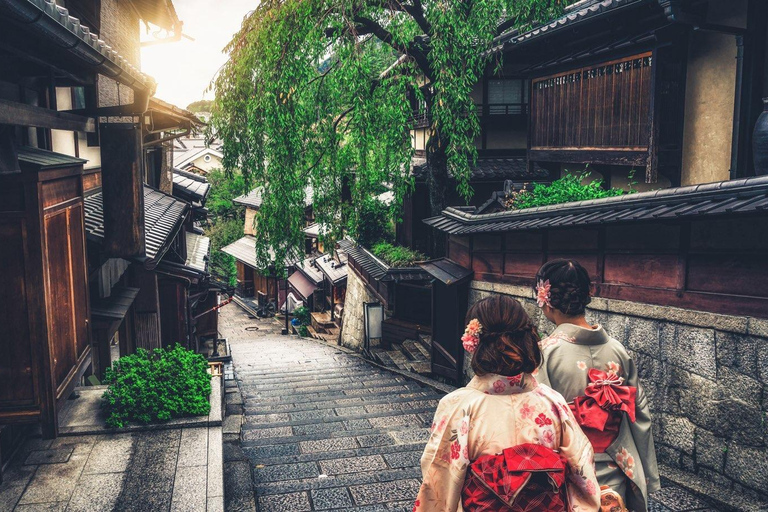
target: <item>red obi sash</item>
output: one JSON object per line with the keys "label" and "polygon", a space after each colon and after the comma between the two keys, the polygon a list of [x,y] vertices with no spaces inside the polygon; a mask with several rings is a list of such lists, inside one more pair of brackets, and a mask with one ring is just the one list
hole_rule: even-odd
{"label": "red obi sash", "polygon": [[627,413],[629,420],[635,423],[635,404],[637,388],[622,385],[624,380],[613,372],[605,372],[594,368],[589,370],[588,375],[590,382],[585,390],[585,395],[578,397],[569,405],[575,416],[577,421],[591,442],[596,453],[603,453],[618,435],[621,422],[622,412]]}
{"label": "red obi sash", "polygon": [[467,512],[562,512],[567,511],[567,498],[565,486],[565,471],[566,465],[560,455],[549,448],[535,444],[523,444],[504,450],[502,454],[481,456],[470,465],[462,491],[462,507]]}

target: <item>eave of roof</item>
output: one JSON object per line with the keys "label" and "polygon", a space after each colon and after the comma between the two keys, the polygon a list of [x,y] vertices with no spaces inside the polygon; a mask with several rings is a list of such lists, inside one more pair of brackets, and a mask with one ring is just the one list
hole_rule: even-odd
{"label": "eave of roof", "polygon": [[[543,180],[549,178],[549,173],[535,164],[533,170],[529,170],[526,157],[486,157],[478,158],[474,164],[470,165],[471,181],[502,181],[509,180],[526,181]],[[426,159],[414,157],[411,174],[416,179],[421,180],[426,178],[427,170]]]}
{"label": "eave of roof", "polygon": [[590,0],[579,6],[580,2],[570,8],[567,8],[565,13],[555,20],[542,24],[522,33],[515,29],[510,30],[497,37],[491,52],[497,52],[519,46],[542,37],[550,36],[574,25],[586,21],[596,19],[624,8],[633,7],[644,4],[658,3],[658,0]]}
{"label": "eave of roof", "polygon": [[205,272],[207,271],[209,254],[210,238],[195,233],[187,232],[185,234],[186,239],[187,257],[185,263],[186,266]]}
{"label": "eave of roof", "polygon": [[151,97],[149,101],[148,109],[156,111],[166,115],[187,121],[196,126],[203,126],[206,124],[193,113],[185,109],[176,106],[172,104],[159,99],[159,98]]}
{"label": "eave of roof", "polygon": [[173,170],[173,193],[180,195],[184,199],[188,199],[194,202],[198,202],[203,206],[210,191],[210,185],[207,178],[175,168]]}
{"label": "eave of roof", "polygon": [[425,223],[440,231],[452,234],[465,234],[499,232],[585,225],[598,225],[610,223],[633,222],[750,214],[768,212],[768,175],[752,178],[673,188],[600,199],[486,214],[477,214],[455,208],[447,208],[440,216],[424,219]]}
{"label": "eave of roof", "polygon": [[220,159],[223,159],[223,154],[219,151],[213,148],[209,147],[203,148],[195,148],[183,154],[181,160],[173,164],[179,168],[191,163],[194,160],[206,154],[210,154]]}
{"label": "eave of roof", "polygon": [[87,68],[126,85],[153,93],[156,87],[155,81],[135,67],[104,41],[82,24],[79,19],[69,15],[69,11],[50,0],[0,0],[0,11],[5,13],[4,20],[17,25],[33,33],[42,40],[47,40],[58,48],[63,48]]}

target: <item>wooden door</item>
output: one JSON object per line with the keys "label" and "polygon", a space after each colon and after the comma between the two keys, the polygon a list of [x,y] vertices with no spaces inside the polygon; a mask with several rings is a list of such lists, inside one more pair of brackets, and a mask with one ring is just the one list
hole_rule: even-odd
{"label": "wooden door", "polygon": [[46,272],[46,296],[53,375],[57,398],[61,398],[73,387],[89,350],[88,306],[85,253],[84,247],[83,208],[81,201],[45,214],[44,229]]}

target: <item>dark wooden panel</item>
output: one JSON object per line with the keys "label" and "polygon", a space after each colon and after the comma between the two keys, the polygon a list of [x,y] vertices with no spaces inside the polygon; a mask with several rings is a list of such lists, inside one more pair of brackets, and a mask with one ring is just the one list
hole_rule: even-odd
{"label": "dark wooden panel", "polygon": [[559,252],[564,251],[568,251],[597,250],[598,244],[598,228],[568,228],[553,230],[548,233],[548,245],[549,251]]}
{"label": "dark wooden panel", "polygon": [[681,273],[685,271],[679,266],[677,254],[667,254],[663,255],[653,254],[607,254],[605,258],[604,271],[604,279],[605,283],[674,289],[678,287],[681,277]]}
{"label": "dark wooden panel", "polygon": [[501,248],[501,237],[494,235],[477,235],[473,237],[473,251],[499,251]]}
{"label": "dark wooden panel", "polygon": [[159,287],[161,331],[161,338],[163,346],[167,347],[171,347],[177,343],[187,346],[187,299],[184,287],[181,283],[174,280],[159,280]]}
{"label": "dark wooden panel", "polygon": [[101,174],[101,170],[95,172],[91,172],[83,175],[83,188],[86,192],[97,188],[102,185]]}
{"label": "dark wooden panel", "polygon": [[688,290],[695,291],[762,297],[768,297],[768,259],[763,255],[740,255],[714,254],[710,255],[691,255],[688,264]]}
{"label": "dark wooden panel", "polygon": [[504,275],[524,276],[533,278],[540,267],[544,262],[543,254],[540,252],[536,253],[508,253],[505,255],[504,270]]}
{"label": "dark wooden panel", "polygon": [[0,191],[0,212],[20,212],[25,210],[25,195],[22,182],[12,182],[4,181]]}
{"label": "dark wooden panel", "polygon": [[641,224],[610,226],[606,226],[606,250],[611,252],[640,251],[664,252],[669,251],[676,251],[680,246],[680,236],[681,228],[678,224]]}
{"label": "dark wooden panel", "polygon": [[89,311],[87,272],[87,265],[85,249],[84,215],[82,201],[68,209],[71,258],[72,265],[71,272],[75,317],[76,347],[76,355],[79,360],[90,344],[90,339],[88,323]]}
{"label": "dark wooden panel", "polygon": [[578,261],[587,271],[589,274],[591,279],[594,280],[599,273],[598,263],[601,258],[595,253],[589,253],[583,254],[567,252],[553,252],[548,255],[547,261],[558,259],[570,259]]}
{"label": "dark wooden panel", "polygon": [[471,254],[468,246],[460,243],[453,239],[450,239],[448,247],[448,257],[458,264],[466,268],[471,268]]}
{"label": "dark wooden panel", "polygon": [[52,349],[55,382],[57,387],[65,383],[66,378],[77,362],[76,347],[76,334],[74,312],[71,267],[72,263],[69,242],[68,216],[65,209],[50,216],[45,219],[45,232],[47,275],[47,298],[46,302],[49,320],[49,342]]}
{"label": "dark wooden panel", "polygon": [[503,257],[501,252],[485,252],[481,253],[475,252],[472,259],[472,270],[476,272],[502,274],[503,270]]}
{"label": "dark wooden panel", "polygon": [[41,200],[44,209],[48,209],[56,205],[76,198],[81,197],[80,180],[80,176],[73,176],[45,182],[41,185],[42,189]]}
{"label": "dark wooden panel", "polygon": [[14,406],[33,403],[35,398],[33,376],[32,348],[29,329],[27,303],[27,291],[24,280],[25,272],[25,252],[24,248],[25,230],[24,221],[17,219],[10,219],[6,221],[0,221],[0,259],[3,263],[3,270],[0,274],[0,288],[3,292],[0,308],[0,324],[3,332],[0,344],[0,407]]}
{"label": "dark wooden panel", "polygon": [[[691,222],[691,241],[690,246],[692,251],[725,251],[734,252],[741,251],[766,253],[768,249],[768,218],[763,217],[746,217],[742,218],[700,221]],[[748,236],[748,232],[754,234]]]}
{"label": "dark wooden panel", "polygon": [[524,232],[514,232],[505,235],[505,247],[507,251],[518,252],[539,252],[543,250],[544,235],[541,233],[522,231]]}

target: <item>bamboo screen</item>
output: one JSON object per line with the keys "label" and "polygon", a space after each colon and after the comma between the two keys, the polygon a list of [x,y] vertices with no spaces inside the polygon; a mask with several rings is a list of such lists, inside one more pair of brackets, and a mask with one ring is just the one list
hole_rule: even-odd
{"label": "bamboo screen", "polygon": [[637,55],[555,75],[533,79],[532,84],[531,149],[621,149],[646,150],[649,142],[650,103],[652,86],[652,52]]}

